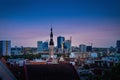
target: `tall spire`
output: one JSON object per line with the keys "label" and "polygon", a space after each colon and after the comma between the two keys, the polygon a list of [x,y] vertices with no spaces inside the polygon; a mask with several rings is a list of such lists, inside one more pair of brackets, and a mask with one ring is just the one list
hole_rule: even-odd
{"label": "tall spire", "polygon": [[54,58],[54,46],[53,37],[52,26],[50,30],[51,31],[50,34],[50,39],[49,46],[50,52],[49,55],[50,53],[50,58]]}
{"label": "tall spire", "polygon": [[50,36],[50,41],[49,45],[54,45],[53,38],[53,31],[52,33],[53,30],[51,26],[51,28],[50,31],[51,29]]}

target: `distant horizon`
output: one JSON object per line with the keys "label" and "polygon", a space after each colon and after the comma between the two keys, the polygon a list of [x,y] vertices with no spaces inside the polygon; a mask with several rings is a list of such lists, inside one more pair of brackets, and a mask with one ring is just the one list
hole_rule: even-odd
{"label": "distant horizon", "polygon": [[[72,44],[71,46],[74,47],[79,47],[79,45],[83,44],[87,46],[91,46],[91,44],[92,44],[92,47],[95,48],[108,48],[112,47],[115,48],[116,47],[116,43],[117,41],[116,39],[114,46],[113,45],[109,46],[93,46],[96,45],[92,43],[87,42],[89,43],[81,43],[77,45],[73,45],[73,43]],[[26,46],[28,45],[18,45],[14,44],[14,42],[12,40],[8,39],[6,39],[2,40],[4,39],[0,40],[1,41],[11,41],[11,48],[12,47],[16,47],[14,46],[21,47],[37,47],[37,41],[35,42],[34,46],[30,45]],[[56,38],[56,40],[54,40],[55,38],[53,39],[54,41],[54,45],[55,43],[54,47],[57,47],[57,39],[58,35]],[[47,42],[49,43],[49,40],[38,40],[38,41]],[[67,40],[71,40],[69,39],[64,39]],[[71,41],[73,42],[75,41]],[[60,36],[61,36],[61,35],[60,34]],[[63,35],[63,37],[64,37],[64,36]],[[48,45],[49,45],[50,44],[48,44]]]}
{"label": "distant horizon", "polygon": [[12,46],[25,46],[36,47],[37,45],[37,41],[44,41],[49,40],[50,29],[52,24],[53,30],[55,47],[57,45],[56,40],[57,40],[57,36],[63,36],[67,39],[69,39],[71,35],[72,37],[72,45],[75,46],[79,46],[79,44],[84,44],[89,45],[93,42],[93,47],[108,47],[112,46],[115,47],[116,45],[116,41],[120,39],[120,4],[119,6],[120,1],[118,0],[11,0],[1,0],[0,3],[0,40],[11,40],[12,42]]}

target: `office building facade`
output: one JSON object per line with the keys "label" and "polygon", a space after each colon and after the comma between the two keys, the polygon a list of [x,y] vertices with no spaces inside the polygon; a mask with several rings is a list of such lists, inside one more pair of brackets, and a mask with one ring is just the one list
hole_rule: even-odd
{"label": "office building facade", "polygon": [[37,50],[38,54],[39,52],[43,52],[43,42],[41,41],[37,41]]}
{"label": "office building facade", "polygon": [[92,52],[92,46],[88,46],[86,47],[87,51],[88,52]]}
{"label": "office building facade", "polygon": [[87,52],[87,46],[83,44],[80,44],[79,47],[80,52],[85,53],[83,52]]}
{"label": "office building facade", "polygon": [[116,46],[117,50],[117,53],[120,53],[120,40],[117,40]]}
{"label": "office building facade", "polygon": [[44,42],[43,45],[43,51],[49,51],[48,44],[48,42]]}
{"label": "office building facade", "polygon": [[57,38],[57,48],[59,49],[63,49],[64,47],[64,45],[65,37],[59,36]]}
{"label": "office building facade", "polygon": [[64,45],[64,49],[68,51],[66,52],[70,52],[71,50],[71,40],[65,40]]}
{"label": "office building facade", "polygon": [[11,41],[5,40],[4,41],[0,41],[0,55],[5,56],[10,56],[11,54]]}

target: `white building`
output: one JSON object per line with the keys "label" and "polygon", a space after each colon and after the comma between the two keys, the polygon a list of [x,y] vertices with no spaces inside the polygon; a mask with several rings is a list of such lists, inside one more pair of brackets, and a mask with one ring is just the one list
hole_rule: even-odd
{"label": "white building", "polygon": [[97,58],[98,56],[99,55],[95,52],[92,52],[90,55],[91,58]]}
{"label": "white building", "polygon": [[6,56],[10,56],[11,54],[11,41],[5,40],[1,41],[0,42],[0,55]]}

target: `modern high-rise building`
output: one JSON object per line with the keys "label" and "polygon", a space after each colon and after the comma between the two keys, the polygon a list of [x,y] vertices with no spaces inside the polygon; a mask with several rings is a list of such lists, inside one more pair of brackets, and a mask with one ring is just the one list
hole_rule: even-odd
{"label": "modern high-rise building", "polygon": [[37,50],[38,54],[39,52],[43,52],[43,42],[41,41],[37,41]]}
{"label": "modern high-rise building", "polygon": [[49,51],[48,44],[48,42],[47,41],[43,43],[43,51]]}
{"label": "modern high-rise building", "polygon": [[64,48],[64,45],[65,37],[59,36],[57,38],[57,48],[60,49]]}
{"label": "modern high-rise building", "polygon": [[50,58],[54,58],[54,45],[53,36],[52,27],[51,29],[50,36],[49,49],[50,53],[49,51]]}
{"label": "modern high-rise building", "polygon": [[116,46],[118,54],[119,52],[120,54],[120,40],[117,40]]}
{"label": "modern high-rise building", "polygon": [[84,53],[85,51],[86,53],[87,49],[86,45],[82,44],[79,45],[80,52]]}
{"label": "modern high-rise building", "polygon": [[65,40],[64,45],[64,49],[68,50],[66,51],[69,52],[71,51],[71,40]]}
{"label": "modern high-rise building", "polygon": [[5,56],[10,56],[11,54],[11,41],[7,40],[3,40],[5,41],[0,41],[0,55]]}
{"label": "modern high-rise building", "polygon": [[87,46],[87,52],[92,52],[92,46]]}

